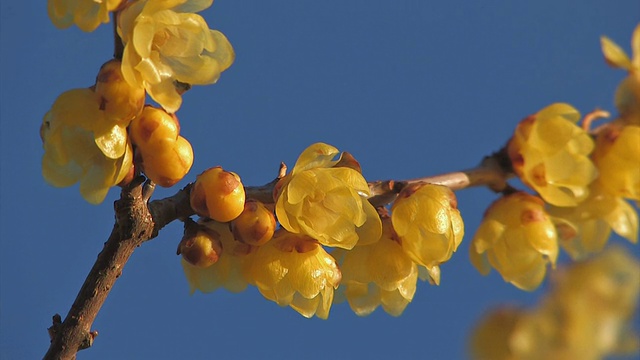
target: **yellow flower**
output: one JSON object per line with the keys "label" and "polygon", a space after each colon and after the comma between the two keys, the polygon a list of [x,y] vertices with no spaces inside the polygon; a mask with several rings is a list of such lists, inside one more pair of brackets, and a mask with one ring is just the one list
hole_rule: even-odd
{"label": "yellow flower", "polygon": [[391,217],[394,228],[401,242],[403,248],[406,252],[416,263],[429,269],[449,260],[460,244],[464,234],[464,225],[457,206],[457,200],[452,190],[445,186],[422,183],[417,183],[404,188],[398,196],[391,208]]}
{"label": "yellow flower", "polygon": [[634,243],[638,241],[638,216],[634,208],[622,198],[611,194],[604,189],[598,180],[592,184],[588,198],[575,207],[558,207],[550,206],[548,210],[549,214],[554,217],[558,230],[561,245],[573,259],[583,258],[592,253],[600,252],[606,245],[612,229],[619,235]]}
{"label": "yellow flower", "polygon": [[601,47],[606,60],[611,66],[624,69],[629,72],[628,76],[622,81],[617,90],[615,96],[615,102],[622,118],[629,123],[640,125],[640,24],[635,29],[632,36],[632,58],[631,60],[621,48],[608,38],[603,36],[601,39]]}
{"label": "yellow flower", "polygon": [[186,278],[189,283],[191,294],[198,290],[204,293],[212,292],[222,287],[232,292],[241,292],[245,290],[248,284],[242,273],[242,269],[250,260],[251,254],[253,250],[252,247],[241,243],[235,240],[227,224],[220,223],[209,219],[201,219],[198,223],[206,227],[212,232],[219,235],[218,238],[222,244],[222,252],[217,260],[214,264],[204,268],[193,265],[183,259],[181,261]]}
{"label": "yellow flower", "polygon": [[331,161],[338,153],[337,149],[327,144],[317,143],[306,149],[299,157],[291,173],[284,177],[277,186],[275,213],[282,227],[291,232],[307,235],[315,239],[323,245],[351,249],[356,243],[366,241],[372,242],[377,240],[381,233],[381,222],[375,209],[367,200],[369,189],[367,182],[359,172],[349,167],[334,166],[339,160]]}
{"label": "yellow flower", "polygon": [[512,307],[504,307],[492,311],[485,315],[474,329],[470,341],[470,354],[472,359],[479,360],[521,360],[527,358],[518,358],[514,355],[510,345],[510,339],[517,325],[526,314],[523,310]]}
{"label": "yellow flower", "polygon": [[573,263],[567,268],[554,273],[551,290],[536,307],[528,311],[508,307],[495,310],[488,314],[476,328],[471,339],[471,353],[473,359],[509,360],[564,359],[598,360],[614,355],[630,355],[639,350],[638,334],[632,330],[632,322],[638,307],[638,297],[640,293],[640,263],[621,249],[612,249],[589,261]]}
{"label": "yellow flower", "polygon": [[562,360],[566,359],[599,360],[604,356],[591,341],[595,341],[593,318],[584,307],[585,301],[578,301],[570,311],[548,297],[540,307],[521,313],[513,327],[509,331],[505,340],[512,359],[541,359]]}
{"label": "yellow flower", "polygon": [[48,0],[48,13],[51,20],[56,27],[63,29],[70,27],[74,23],[82,30],[86,32],[90,32],[96,29],[100,24],[109,22],[109,13],[117,8],[120,4],[122,0]]}
{"label": "yellow flower", "polygon": [[640,263],[623,248],[612,247],[598,257],[574,265],[557,275],[554,282],[554,288],[549,301],[554,308],[551,312],[558,316],[558,328],[581,336],[566,337],[567,346],[574,349],[591,348],[591,353],[600,354],[599,358],[614,354],[640,350],[640,343],[637,332],[633,332],[633,321],[637,316],[640,294]]}
{"label": "yellow flower", "polygon": [[338,261],[342,274],[342,281],[338,291],[342,291],[352,310],[359,316],[370,315],[380,304],[386,312],[394,316],[400,316],[415,294],[418,275],[417,265],[405,254],[394,232],[389,218],[384,218],[383,223],[383,235],[378,241],[372,244],[356,246],[352,250],[336,249],[331,253]]}
{"label": "yellow flower", "polygon": [[640,200],[640,125],[634,125],[620,121],[615,121],[610,123],[599,132],[597,136],[595,149],[592,155],[593,161],[597,167],[599,172],[599,180],[606,189],[613,195],[636,200]]}
{"label": "yellow flower", "polygon": [[304,316],[309,318],[315,315],[325,320],[328,316],[335,290],[338,286],[342,275],[333,257],[327,253],[316,241],[306,236],[280,231],[271,240],[258,248],[245,268],[245,277],[257,286],[264,297],[277,303],[281,306],[290,306]]}
{"label": "yellow flower", "polygon": [[539,286],[546,274],[547,263],[555,264],[558,253],[557,235],[554,224],[544,209],[544,202],[539,198],[523,192],[517,192],[498,199],[488,208],[470,246],[470,255],[472,263],[483,275],[488,275],[491,266],[496,269],[506,281],[524,290],[533,290]]}
{"label": "yellow flower", "polygon": [[543,109],[536,114],[523,120],[518,126],[513,137],[509,142],[507,150],[515,172],[524,183],[539,193],[546,202],[558,206],[574,206],[588,195],[587,186],[597,177],[597,170],[588,157],[594,146],[593,141],[587,132],[575,125],[580,118],[578,111],[568,104],[556,103]]}
{"label": "yellow flower", "polygon": [[89,203],[98,204],[104,200],[109,188],[121,182],[129,172],[132,166],[132,149],[127,137],[126,128],[109,122],[100,107],[99,99],[91,89],[74,89],[61,94],[44,117],[41,129],[41,135],[45,152],[42,161],[42,169],[45,180],[54,186],[63,187],[70,186],[79,181],[81,194]]}
{"label": "yellow flower", "polygon": [[203,10],[211,5],[212,0],[181,0],[153,1],[145,0],[131,3],[118,17],[118,32],[124,44],[124,52],[122,62],[123,75],[127,82],[144,87],[152,98],[170,113],[178,110],[182,102],[181,91],[176,87],[178,83],[202,85],[215,83],[222,72],[232,64],[235,56],[231,45],[221,32],[209,29],[205,20],[199,15],[192,13]]}
{"label": "yellow flower", "polygon": [[511,347],[519,355],[537,359],[601,359],[611,355],[638,351],[638,334],[631,330],[631,324],[638,305],[638,296],[640,292],[640,267],[637,261],[620,249],[614,249],[606,252],[601,256],[585,262],[576,263],[555,276],[552,290],[540,307],[526,316],[516,328],[511,338]]}

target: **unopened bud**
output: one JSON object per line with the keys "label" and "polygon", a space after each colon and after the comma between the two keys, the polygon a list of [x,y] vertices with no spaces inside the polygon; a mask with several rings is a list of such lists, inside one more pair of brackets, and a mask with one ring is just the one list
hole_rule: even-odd
{"label": "unopened bud", "polygon": [[210,218],[220,222],[228,222],[233,220],[241,214],[244,209],[245,197],[245,191],[239,176],[235,173],[226,171],[218,166],[206,170],[197,177],[190,194],[190,203],[192,208],[198,215]]}
{"label": "unopened bud", "polygon": [[178,247],[177,254],[182,256],[186,261],[195,266],[205,268],[210,266],[217,262],[223,250],[220,235],[216,231],[204,226],[197,224],[189,219],[185,223],[185,231],[182,239]]}
{"label": "unopened bud", "polygon": [[111,121],[125,126],[137,116],[141,113],[145,99],[145,90],[141,87],[135,87],[126,82],[122,74],[120,61],[113,59],[103,64],[96,78],[95,93],[99,96],[101,109]]}
{"label": "unopened bud", "polygon": [[246,201],[243,212],[231,223],[233,234],[236,239],[246,244],[257,246],[263,245],[271,239],[274,233],[276,224],[275,218],[272,211],[268,210],[262,202],[251,199]]}

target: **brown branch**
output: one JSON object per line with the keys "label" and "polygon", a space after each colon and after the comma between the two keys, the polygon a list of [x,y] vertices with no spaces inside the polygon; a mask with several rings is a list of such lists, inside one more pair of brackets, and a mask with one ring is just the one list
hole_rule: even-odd
{"label": "brown branch", "polygon": [[52,341],[44,359],[74,359],[77,351],[90,347],[97,333],[91,331],[92,324],[124,266],[136,248],[146,241],[156,236],[161,228],[178,218],[184,218],[194,214],[189,205],[189,187],[180,191],[174,196],[147,204],[149,186],[138,181],[128,187],[122,189],[121,198],[115,202],[116,223],[109,237],[80,290],[68,314],[62,323],[60,315],[54,316],[54,325],[48,330]]}
{"label": "brown branch", "polygon": [[[53,326],[48,329],[52,342],[44,359],[74,359],[77,351],[90,347],[97,334],[91,327],[99,311],[129,258],[137,247],[146,241],[155,238],[163,227],[178,219],[184,220],[193,215],[189,199],[191,183],[171,197],[147,203],[154,188],[149,182],[142,184],[144,178],[140,177],[121,191],[121,198],[114,203],[116,222],[110,236],[87,277],[64,321],[56,314],[53,319]],[[433,176],[401,181],[386,180],[369,183],[371,192],[370,201],[376,206],[381,206],[391,203],[403,187],[416,182],[426,182],[444,185],[456,190],[474,186],[487,186],[496,191],[502,191],[508,186],[506,181],[511,174],[499,152],[485,159],[479,167],[473,169]],[[278,175],[273,181],[261,186],[245,188],[247,196],[266,203],[273,203],[273,191],[279,179],[285,176],[286,168],[282,163]]]}

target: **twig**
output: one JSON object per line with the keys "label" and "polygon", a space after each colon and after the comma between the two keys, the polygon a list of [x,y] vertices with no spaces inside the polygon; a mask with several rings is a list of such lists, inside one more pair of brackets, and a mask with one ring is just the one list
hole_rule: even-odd
{"label": "twig", "polygon": [[510,166],[510,162],[504,160],[505,152],[501,150],[491,156],[485,158],[479,166],[474,168],[456,172],[401,181],[388,180],[371,182],[369,183],[370,191],[369,201],[376,207],[383,206],[392,202],[403,188],[412,183],[422,182],[447,186],[454,191],[460,190],[471,187],[486,186],[496,192],[501,192],[508,188],[507,179],[513,176]]}

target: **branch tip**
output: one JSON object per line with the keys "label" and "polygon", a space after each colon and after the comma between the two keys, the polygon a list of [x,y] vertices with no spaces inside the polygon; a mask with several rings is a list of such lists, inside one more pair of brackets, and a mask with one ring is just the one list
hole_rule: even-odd
{"label": "branch tip", "polygon": [[277,179],[281,179],[282,178],[286,175],[287,167],[285,163],[283,162],[281,162],[279,168]]}

